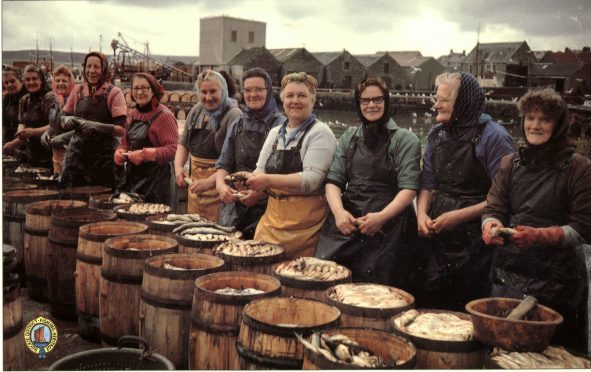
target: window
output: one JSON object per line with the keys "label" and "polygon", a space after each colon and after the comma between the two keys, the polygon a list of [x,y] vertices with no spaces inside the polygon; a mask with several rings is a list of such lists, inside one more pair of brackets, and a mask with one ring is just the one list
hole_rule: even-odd
{"label": "window", "polygon": [[254,43],[255,39],[255,35],[254,31],[249,31],[248,38],[248,42],[250,43]]}
{"label": "window", "polygon": [[350,62],[344,62],[344,70],[349,70],[350,68]]}
{"label": "window", "polygon": [[389,73],[389,65],[388,63],[384,63],[384,73]]}
{"label": "window", "polygon": [[231,42],[237,42],[237,32],[236,30],[232,30],[231,33]]}

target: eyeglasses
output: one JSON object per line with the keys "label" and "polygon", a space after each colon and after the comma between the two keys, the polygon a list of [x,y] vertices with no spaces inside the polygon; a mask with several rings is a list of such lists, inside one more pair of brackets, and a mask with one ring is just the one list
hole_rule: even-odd
{"label": "eyeglasses", "polygon": [[267,90],[267,88],[264,88],[257,87],[253,88],[248,88],[244,89],[244,93],[249,95],[254,93],[259,94]]}
{"label": "eyeglasses", "polygon": [[372,102],[377,105],[382,103],[383,101],[384,103],[385,97],[383,96],[377,96],[379,97],[364,98],[360,98],[360,104],[364,106],[366,106],[370,104],[370,102]]}
{"label": "eyeglasses", "polygon": [[448,99],[442,99],[435,96],[432,96],[430,99],[430,101],[434,104],[440,103],[441,105],[446,104],[452,101]]}
{"label": "eyeglasses", "polygon": [[135,94],[136,93],[140,91],[141,91],[145,93],[149,91],[150,89],[150,87],[148,86],[140,86],[138,87],[133,87],[132,90]]}

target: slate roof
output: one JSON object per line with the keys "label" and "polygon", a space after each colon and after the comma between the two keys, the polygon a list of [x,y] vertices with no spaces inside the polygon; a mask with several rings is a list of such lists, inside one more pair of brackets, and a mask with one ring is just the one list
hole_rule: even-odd
{"label": "slate roof", "polygon": [[[259,54],[264,53],[269,51],[263,47],[251,47],[253,48],[243,49],[226,64],[231,65],[243,65],[253,57]],[[271,53],[267,53],[270,54],[274,59],[274,57]]]}
{"label": "slate roof", "polygon": [[295,53],[300,52],[305,49],[303,48],[283,48],[281,49],[269,49],[269,53],[270,51],[276,59],[282,63],[291,58]]}
{"label": "slate roof", "polygon": [[572,75],[582,68],[586,63],[580,61],[573,63],[563,63],[559,64],[549,63],[535,63],[531,64],[529,73],[531,77],[532,76],[553,77],[556,76],[563,77],[567,77]]}
{"label": "slate roof", "polygon": [[345,52],[320,52],[316,53],[311,53],[324,65],[328,65],[342,55]]}
{"label": "slate roof", "polygon": [[[526,41],[521,42],[510,42],[488,43],[480,43],[478,46],[478,50],[479,60],[488,63],[494,63],[492,64],[503,63],[508,64],[512,63],[511,59],[516,52]],[[474,63],[476,56],[476,47],[469,53],[463,62],[470,63]]]}

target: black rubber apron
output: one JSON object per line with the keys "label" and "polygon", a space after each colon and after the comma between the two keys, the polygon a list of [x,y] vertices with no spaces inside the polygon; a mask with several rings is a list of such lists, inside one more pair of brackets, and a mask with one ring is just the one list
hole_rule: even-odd
{"label": "black rubber apron", "polygon": [[[104,186],[112,188],[116,185],[116,176],[118,172],[113,160],[113,156],[117,141],[112,135],[97,133],[88,136],[76,131],[70,141],[64,162],[62,176],[60,182],[60,188],[67,188],[81,186]],[[74,112],[75,116],[92,121],[115,125],[107,103],[107,99],[112,87],[111,85],[102,95],[93,96],[83,96],[82,89]]]}
{"label": "black rubber apron", "polygon": [[[173,163],[170,161],[165,164],[161,164],[155,161],[147,161],[140,164],[136,165],[129,161],[125,164],[125,171],[121,183],[116,190],[119,192],[131,192],[143,195],[146,202],[153,203],[160,203],[168,205],[174,208],[176,203],[176,188],[174,182],[174,170]],[[164,111],[163,110],[155,113],[148,121],[134,120],[130,123],[126,131],[126,140],[128,145],[129,151],[134,151],[146,148],[155,147],[151,141],[148,134],[150,126]]]}
{"label": "black rubber apron", "polygon": [[15,137],[16,132],[18,128],[19,120],[18,115],[20,98],[26,94],[27,92],[23,84],[20,91],[15,94],[5,95],[2,100],[2,122],[3,138],[2,140],[3,144],[13,140]]}
{"label": "black rubber apron", "polygon": [[[23,107],[23,123],[28,128],[39,128],[48,124],[47,118],[43,111],[43,95],[35,95],[29,94],[25,107]],[[40,137],[33,137],[26,140],[25,160],[29,165],[37,167],[43,167],[47,168],[51,167],[52,153],[41,144]]]}
{"label": "black rubber apron", "polygon": [[[521,298],[525,295],[531,295],[537,298],[539,303],[558,311],[565,319],[564,323],[557,328],[553,342],[583,351],[582,345],[586,344],[585,334],[586,322],[587,277],[583,256],[574,248],[566,248],[558,246],[535,246],[528,249],[520,249],[510,244],[498,248],[493,265],[492,277],[493,281],[492,296]],[[510,226],[524,225],[534,227],[562,226],[568,224],[569,220],[568,168],[571,164],[567,161],[550,168],[547,164],[528,166],[522,165],[516,154],[511,175],[509,202],[511,213]]]}
{"label": "black rubber apron", "polygon": [[289,174],[301,172],[303,171],[303,166],[300,153],[304,139],[309,131],[316,123],[316,121],[306,128],[296,146],[284,149],[278,149],[279,134],[273,146],[271,154],[267,160],[265,171],[266,174]]}
{"label": "black rubber apron", "polygon": [[[204,159],[217,159],[220,155],[225,137],[225,133],[222,132],[222,123],[218,122],[215,128],[210,129],[206,128],[208,120],[204,120],[198,124],[195,123],[203,109],[202,107],[193,117],[192,123],[186,123],[189,125],[189,129],[188,143],[189,151],[192,156]],[[221,121],[230,108],[228,106],[222,113],[219,120]]]}
{"label": "black rubber apron", "polygon": [[[422,241],[426,256],[426,277],[423,286],[424,293],[417,293],[419,306],[463,311],[465,304],[471,300],[484,297],[489,293],[488,279],[493,250],[485,246],[481,239],[480,219],[478,218],[457,227],[453,230],[440,233]],[[434,150],[431,158],[434,178],[439,186],[435,193],[430,207],[429,216],[434,219],[446,212],[468,207],[484,201],[492,182],[475,153],[475,148],[479,141],[485,126],[481,126],[474,136],[461,139],[443,141],[442,130],[436,134]]]}
{"label": "black rubber apron", "polygon": [[[274,114],[270,114],[266,122],[261,123],[266,126],[264,133],[262,133],[244,128],[244,118],[237,123],[235,143],[235,156],[236,172],[240,171],[253,172],[256,168],[256,163],[263,145],[270,130],[273,126],[277,118]],[[264,198],[252,206],[247,206],[239,202],[231,203],[230,204],[222,203],[220,211],[219,223],[226,226],[235,226],[239,231],[243,232],[244,239],[252,239],[254,235],[257,224],[264,213],[267,205],[267,198]]]}
{"label": "black rubber apron", "polygon": [[[408,265],[401,265],[406,255],[401,253],[407,250],[406,243],[410,230],[416,234],[416,218],[410,206],[400,215],[383,225],[382,232],[370,237],[357,231],[349,236],[343,235],[336,226],[334,215],[330,213],[324,225],[316,254],[319,258],[333,260],[351,269],[354,281],[387,284],[397,283],[397,287],[404,287],[402,282],[411,279],[407,276],[413,274],[407,270]],[[389,158],[390,140],[395,131],[390,131],[390,137],[381,139],[377,144],[370,147],[354,133],[346,152],[346,176],[348,183],[342,198],[344,208],[356,218],[372,213],[380,211],[389,204],[400,191],[397,186],[397,173]],[[410,223],[414,228],[408,229]]]}

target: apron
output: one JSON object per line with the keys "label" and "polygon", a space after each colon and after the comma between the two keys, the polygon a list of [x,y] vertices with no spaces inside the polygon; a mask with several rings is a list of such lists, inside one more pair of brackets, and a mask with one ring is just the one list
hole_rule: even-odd
{"label": "apron", "polygon": [[[118,192],[130,192],[139,194],[144,197],[145,202],[166,204],[174,208],[176,203],[176,187],[174,183],[174,170],[172,162],[161,164],[157,162],[144,162],[139,165],[136,165],[128,161],[125,166],[125,171],[121,182],[117,189]],[[130,151],[139,150],[145,148],[154,147],[153,143],[150,141],[148,133],[150,125],[165,111],[161,110],[154,114],[148,121],[134,120],[130,123],[126,131],[126,140]]]}
{"label": "apron", "polygon": [[[112,136],[106,134],[94,133],[90,136],[85,136],[77,131],[70,140],[63,166],[63,171],[60,183],[60,189],[81,186],[102,186],[114,188],[116,175],[119,172],[113,161],[113,155],[118,141]],[[112,116],[107,103],[107,98],[113,86],[109,87],[103,94],[95,97],[89,96],[83,96],[83,88],[80,89],[79,96],[74,115],[81,118],[97,122],[114,125]]]}
{"label": "apron", "polygon": [[[240,171],[253,172],[256,168],[256,163],[265,140],[270,130],[280,116],[270,115],[264,133],[245,129],[243,124],[245,119],[240,120],[237,125],[236,133],[235,156],[236,172]],[[233,226],[243,233],[243,239],[253,239],[256,228],[267,207],[267,198],[261,200],[252,206],[247,206],[239,202],[231,203],[227,204],[222,202],[219,219],[220,224],[226,226]]]}
{"label": "apron", "polygon": [[[421,291],[426,291],[418,296],[423,303],[420,307],[438,308],[463,311],[466,303],[474,299],[486,297],[489,292],[488,277],[493,250],[485,246],[481,239],[480,218],[456,227],[453,231],[446,231],[431,238],[422,240],[422,248],[426,258],[425,279]],[[432,156],[433,174],[439,186],[434,196],[430,207],[429,216],[433,219],[446,212],[468,207],[479,203],[486,199],[491,182],[483,166],[475,154],[475,147],[479,142],[485,126],[483,125],[474,136],[468,139],[443,142],[442,131],[436,134],[434,151]]]}
{"label": "apron", "polygon": [[[49,130],[49,134],[50,138],[52,138],[62,133],[63,133],[60,122],[61,114],[60,102],[56,99],[55,103],[51,107],[48,114],[50,127]],[[61,174],[62,170],[62,166],[66,153],[66,149],[62,147],[51,146],[52,156],[53,170],[54,174]]]}
{"label": "apron", "polygon": [[[348,236],[342,234],[336,226],[334,215],[330,213],[324,225],[316,254],[319,258],[332,260],[352,270],[354,281],[387,284],[396,283],[396,287],[407,287],[401,283],[410,279],[411,272],[404,269],[411,267],[407,264],[401,264],[410,257],[406,241],[410,232],[417,229],[407,227],[416,225],[416,218],[410,205],[402,214],[384,224],[382,228],[383,235],[378,233],[371,237],[363,234],[358,231]],[[397,184],[397,173],[391,163],[389,155],[390,140],[395,131],[390,131],[390,136],[381,140],[377,145],[371,148],[355,134],[346,151],[346,178],[348,182],[346,190],[342,195],[343,207],[356,218],[364,216],[368,213],[379,212],[392,201],[399,191]],[[391,273],[396,273],[396,278],[391,277]]]}
{"label": "apron", "polygon": [[3,136],[2,140],[3,144],[13,140],[17,131],[19,122],[18,114],[19,108],[19,101],[27,92],[23,84],[21,90],[15,94],[12,94],[4,96],[2,102],[2,122]]}
{"label": "apron", "polygon": [[[44,100],[42,96],[33,97],[30,93],[23,109],[23,123],[28,128],[38,128],[47,124],[47,119],[43,113],[44,108],[43,106]],[[27,163],[31,166],[49,168],[51,165],[51,160],[52,154],[41,144],[40,137],[27,138],[26,143],[25,158]]]}
{"label": "apron", "polygon": [[[519,249],[511,244],[507,244],[498,248],[493,264],[492,277],[492,296],[521,298],[525,295],[532,295],[537,298],[539,303],[558,311],[565,318],[564,323],[558,326],[552,342],[583,351],[587,351],[580,345],[585,345],[586,303],[588,287],[585,260],[581,250],[574,247],[568,248],[553,246],[535,246],[528,249]],[[524,225],[534,227],[560,226],[568,224],[569,220],[569,198],[567,184],[569,161],[549,169],[547,164],[528,166],[521,165],[518,155],[514,160],[511,178],[509,201],[511,214],[509,226]]]}
{"label": "apron", "polygon": [[[271,189],[266,211],[260,220],[253,239],[281,245],[285,250],[287,260],[305,256],[313,256],[320,237],[320,233],[328,212],[328,207],[324,195],[291,195],[287,196],[277,194],[276,190]],[[304,138],[314,123],[306,129],[296,146],[282,150],[277,149],[279,136],[274,145],[271,154],[267,161],[265,169],[265,174],[290,174],[303,171],[300,151]]]}

